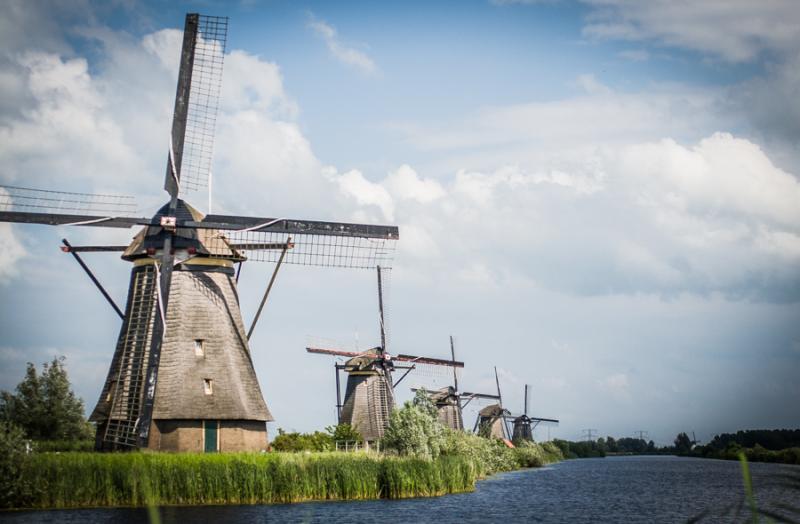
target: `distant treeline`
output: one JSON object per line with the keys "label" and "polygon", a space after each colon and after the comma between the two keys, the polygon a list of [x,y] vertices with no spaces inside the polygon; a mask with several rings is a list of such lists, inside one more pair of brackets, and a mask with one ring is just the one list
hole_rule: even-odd
{"label": "distant treeline", "polygon": [[776,451],[796,447],[800,447],[800,429],[782,429],[770,430],[761,429],[757,430],[741,430],[735,433],[724,433],[716,436],[703,448],[709,448],[713,450],[724,450],[733,443],[745,448],[753,448],[757,445],[768,450]]}
{"label": "distant treeline", "polygon": [[760,430],[741,430],[735,433],[725,433],[715,436],[708,444],[695,446],[688,450],[682,449],[680,454],[697,457],[736,460],[742,451],[749,460],[755,462],[777,462],[791,464],[800,464],[800,430],[779,429],[775,430]]}
{"label": "distant treeline", "polygon": [[616,439],[608,435],[607,437],[589,441],[576,441],[554,440],[554,443],[559,447],[566,458],[581,458],[604,457],[608,454],[651,454],[668,451],[663,448],[657,448],[652,440],[648,441],[641,439],[626,437]]}
{"label": "distant treeline", "polygon": [[685,433],[677,434],[672,446],[656,447],[653,441],[627,437],[616,439],[610,436],[589,441],[572,441],[558,440],[554,441],[566,458],[581,458],[604,457],[610,454],[673,454],[685,456],[737,460],[742,451],[751,462],[778,462],[792,464],[800,464],[800,430],[778,429],[775,430],[741,430],[735,433],[725,433],[715,436],[707,445],[698,445]]}

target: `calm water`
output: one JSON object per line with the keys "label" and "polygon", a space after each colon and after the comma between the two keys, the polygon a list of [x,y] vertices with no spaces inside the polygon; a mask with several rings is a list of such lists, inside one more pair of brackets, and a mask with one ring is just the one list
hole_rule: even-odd
{"label": "calm water", "polygon": [[[611,457],[567,461],[550,467],[502,474],[480,482],[473,493],[433,498],[396,501],[329,502],[260,506],[172,507],[161,509],[163,523],[186,524],[196,522],[220,523],[301,522],[358,522],[387,524],[427,522],[447,523],[498,522],[682,522],[707,510],[713,511],[700,522],[717,522],[744,521],[747,515],[743,507],[737,517],[735,513],[743,493],[740,470],[737,462],[670,457]],[[781,504],[800,507],[800,495],[780,485],[786,474],[800,477],[800,467],[755,463],[750,466],[759,507],[769,508],[790,519],[800,520],[800,514],[780,509]],[[127,509],[94,509],[38,512],[0,513],[0,520],[12,522],[105,523],[147,521],[146,511]],[[721,512],[732,506],[733,510],[724,517]]]}

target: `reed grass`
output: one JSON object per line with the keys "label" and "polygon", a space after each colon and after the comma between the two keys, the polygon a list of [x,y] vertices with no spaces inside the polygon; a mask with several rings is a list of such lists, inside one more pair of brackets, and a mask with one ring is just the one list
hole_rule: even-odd
{"label": "reed grass", "polygon": [[255,454],[247,453],[211,454],[121,453],[94,453],[71,452],[33,454],[28,457],[20,481],[34,488],[27,497],[14,506],[39,509],[110,506],[132,506],[283,503],[316,500],[353,500],[441,495],[473,490],[480,468],[472,459],[464,456],[447,456],[431,461],[401,457],[333,452],[307,454],[285,453]]}

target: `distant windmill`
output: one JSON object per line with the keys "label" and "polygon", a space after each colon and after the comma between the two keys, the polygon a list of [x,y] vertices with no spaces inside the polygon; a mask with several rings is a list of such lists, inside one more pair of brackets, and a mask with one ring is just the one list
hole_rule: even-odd
{"label": "distant windmill", "polygon": [[524,440],[533,441],[533,431],[541,422],[558,423],[560,420],[528,416],[529,398],[530,389],[528,384],[525,384],[524,391],[524,410],[522,415],[513,416],[513,441]]}
{"label": "distant windmill", "polygon": [[[128,246],[72,246],[64,240],[64,251],[72,253],[124,320],[102,393],[89,419],[97,424],[96,447],[103,450],[143,448],[180,451],[257,450],[266,448],[266,421],[272,420],[255,375],[248,341],[256,321],[247,333],[242,322],[233,264],[249,260],[277,262],[267,293],[281,263],[323,266],[370,268],[389,263],[398,235],[398,227],[226,215],[203,215],[179,197],[187,190],[208,185],[228,23],[227,18],[190,14],[186,17],[164,187],[171,199],[151,218],[131,218],[118,215],[132,209],[131,201],[120,197],[48,191],[0,185],[0,221],[35,224],[127,228],[145,226]],[[79,257],[78,252],[121,251],[123,259],[134,263],[124,315]]]}
{"label": "distant windmill", "polygon": [[[335,364],[338,422],[350,425],[359,432],[366,441],[373,441],[382,437],[389,422],[389,417],[395,404],[394,390],[407,375],[419,364],[440,366],[463,367],[463,362],[404,354],[392,355],[388,353],[384,317],[382,268],[378,267],[378,298],[381,344],[363,352],[355,352],[329,348],[307,347],[307,351],[311,353],[349,357],[345,364]],[[344,370],[348,376],[343,404],[341,398],[339,372]],[[394,383],[391,373],[396,369],[406,369],[405,373]],[[409,365],[399,365],[394,362],[403,362]]]}
{"label": "distant windmill", "polygon": [[[453,386],[446,386],[435,391],[429,392],[430,399],[437,409],[439,420],[445,426],[455,430],[463,430],[463,409],[470,402],[475,399],[485,399],[500,400],[498,395],[485,394],[459,391],[457,369],[454,365],[453,370]],[[456,363],[453,337],[450,335],[450,345],[452,361]],[[412,391],[417,392],[418,388],[412,388]]]}
{"label": "distant windmill", "polygon": [[490,405],[480,410],[474,426],[473,431],[483,436],[508,440],[511,440],[511,433],[507,424],[507,418],[511,415],[509,411],[503,408],[501,391],[496,367],[494,368],[497,390],[497,404]]}

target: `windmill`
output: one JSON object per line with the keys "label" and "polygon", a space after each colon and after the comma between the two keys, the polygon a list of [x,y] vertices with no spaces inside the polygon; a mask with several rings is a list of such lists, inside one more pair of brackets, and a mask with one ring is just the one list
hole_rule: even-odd
{"label": "windmill", "polygon": [[[307,352],[350,358],[343,364],[334,363],[336,386],[338,423],[350,425],[360,433],[366,442],[373,441],[381,438],[389,422],[389,417],[395,404],[394,390],[411,371],[418,365],[449,366],[455,368],[463,368],[463,362],[404,354],[392,355],[388,353],[384,316],[382,268],[378,266],[378,303],[381,344],[363,352],[355,352],[329,348],[307,347]],[[344,398],[341,402],[340,371],[347,372],[347,381]],[[397,369],[406,369],[405,373],[395,383],[391,373]],[[408,364],[395,364],[400,362]]]}
{"label": "windmill", "polygon": [[524,385],[524,410],[522,415],[513,416],[513,427],[512,440],[516,441],[521,440],[533,441],[533,431],[541,422],[558,423],[559,421],[555,419],[551,419],[528,416],[529,397],[530,389],[528,384]]}
{"label": "windmill", "polygon": [[510,416],[510,412],[502,407],[502,398],[496,366],[494,370],[496,381],[498,403],[490,405],[480,410],[474,426],[472,430],[482,436],[507,440],[511,441],[511,435],[506,419]]}
{"label": "windmill", "polygon": [[[487,399],[498,400],[501,398],[497,395],[485,394],[459,391],[457,369],[454,365],[453,370],[453,385],[444,387],[428,393],[430,399],[437,409],[439,421],[445,426],[455,430],[463,430],[463,410],[472,400],[479,399]],[[455,362],[454,339],[450,336],[451,361]],[[416,388],[411,389],[415,392],[419,390]]]}
{"label": "windmill", "polygon": [[[272,419],[255,374],[248,340],[259,314],[246,334],[239,307],[234,265],[246,260],[277,262],[259,312],[281,264],[366,268],[390,262],[398,232],[397,227],[244,216],[202,214],[181,198],[186,191],[209,185],[214,134],[228,24],[227,18],[187,13],[185,25],[164,187],[170,199],[151,219],[121,216],[132,208],[129,198],[50,191],[0,185],[0,222],[120,228],[144,226],[129,246],[73,246],[65,240],[63,250],[72,254],[123,319],[116,348],[97,404],[89,418],[97,425],[96,446],[98,450],[146,448],[177,451],[258,450],[266,448],[266,422]],[[80,257],[79,252],[122,251],[122,258],[133,263],[126,306],[122,314]]]}

